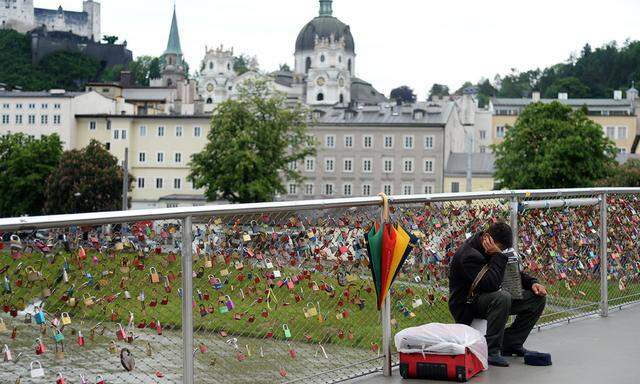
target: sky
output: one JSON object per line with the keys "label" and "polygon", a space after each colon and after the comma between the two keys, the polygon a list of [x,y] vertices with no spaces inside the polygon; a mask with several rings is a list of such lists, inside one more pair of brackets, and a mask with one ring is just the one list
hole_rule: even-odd
{"label": "sky", "polygon": [[[371,83],[380,91],[387,94],[396,86],[407,85],[414,89],[419,99],[424,99],[432,83],[442,83],[456,90],[465,80],[475,82],[482,78],[492,78],[497,74],[507,74],[513,67],[521,71],[566,61],[572,52],[579,52],[586,42],[595,47],[614,40],[619,41],[640,39],[640,0],[535,0],[457,0],[453,1],[415,0],[333,0],[334,16],[350,26],[355,39],[357,76]],[[292,68],[295,42],[298,33],[306,23],[318,14],[319,0],[102,0],[102,33],[121,37],[135,55],[161,55],[167,43],[174,1],[176,5],[183,52],[192,69],[199,68],[206,47],[233,47],[236,54],[243,53],[257,56],[261,70],[271,71],[278,69],[279,64],[288,63]],[[59,5],[68,10],[81,10],[82,0],[34,0],[36,7],[55,8]]]}

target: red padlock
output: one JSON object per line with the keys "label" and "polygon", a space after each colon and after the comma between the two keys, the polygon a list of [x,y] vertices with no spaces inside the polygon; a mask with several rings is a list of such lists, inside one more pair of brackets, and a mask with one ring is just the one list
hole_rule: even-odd
{"label": "red padlock", "polygon": [[161,301],[161,305],[167,305],[168,303],[168,298],[166,295]]}
{"label": "red padlock", "polygon": [[159,320],[158,319],[156,326],[157,335],[162,335],[162,327]]}
{"label": "red padlock", "polygon": [[96,384],[106,384],[106,381],[101,377],[103,376],[99,376],[98,375]]}
{"label": "red padlock", "polygon": [[203,352],[203,354],[207,352],[207,348],[205,344],[204,343],[200,343],[199,345],[199,349],[202,354]]}
{"label": "red padlock", "polygon": [[78,333],[77,342],[79,346],[83,346],[85,345],[85,341],[81,331],[78,331]]}
{"label": "red padlock", "polygon": [[126,333],[121,324],[118,324],[118,329],[116,332],[117,339],[123,341],[121,340],[125,340],[127,337]]}
{"label": "red padlock", "polygon": [[36,355],[41,355],[45,353],[46,352],[46,348],[45,346],[39,338],[37,339],[36,340],[36,346],[35,351]]}
{"label": "red padlock", "polygon": [[58,375],[58,379],[56,380],[56,384],[65,384],[65,379],[59,371]]}

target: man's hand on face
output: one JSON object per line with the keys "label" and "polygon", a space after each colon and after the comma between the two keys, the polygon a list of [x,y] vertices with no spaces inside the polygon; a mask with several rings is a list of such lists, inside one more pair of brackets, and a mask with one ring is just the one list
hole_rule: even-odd
{"label": "man's hand on face", "polygon": [[543,297],[547,296],[547,292],[546,288],[542,285],[538,283],[536,283],[532,285],[532,292],[536,295]]}
{"label": "man's hand on face", "polygon": [[484,249],[487,254],[494,254],[501,253],[502,251],[495,242],[491,236],[487,235],[484,235],[482,241],[482,245]]}

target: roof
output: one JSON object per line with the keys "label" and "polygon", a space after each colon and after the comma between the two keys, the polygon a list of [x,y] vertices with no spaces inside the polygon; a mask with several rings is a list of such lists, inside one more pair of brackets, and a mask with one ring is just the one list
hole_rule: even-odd
{"label": "roof", "polygon": [[39,18],[53,18],[57,17],[61,13],[62,13],[66,22],[76,23],[80,24],[84,24],[88,22],[88,14],[85,12],[65,11],[60,7],[56,10],[39,8],[34,8],[34,13],[36,20]]}
{"label": "roof", "polygon": [[[586,105],[589,107],[622,107],[629,108],[631,105],[631,101],[624,99],[620,100],[612,99],[565,99],[567,100],[559,99],[543,99],[539,100],[543,103],[550,103],[556,101],[560,102],[560,103],[574,107],[579,107]],[[519,107],[524,107],[534,102],[529,98],[493,98],[492,103],[494,107],[506,106]]]}
{"label": "roof", "polygon": [[159,201],[167,200],[182,201],[207,201],[206,197],[204,195],[196,194],[171,194],[173,195],[168,195],[160,197]]}
{"label": "roof", "polygon": [[375,89],[371,84],[359,78],[353,77],[351,80],[351,100],[361,103],[368,104],[377,104],[388,101],[386,97]]}
{"label": "roof", "polygon": [[172,21],[167,47],[164,54],[173,54],[182,55],[179,33],[178,29],[176,11],[175,6],[174,9]]}
{"label": "roof", "polygon": [[355,53],[355,47],[354,40],[349,27],[338,19],[332,16],[318,16],[305,25],[300,32],[297,38],[295,48],[295,52],[315,50],[316,41],[316,37],[327,39],[332,37],[338,40],[344,38],[345,44],[345,50],[350,53]]}
{"label": "roof", "polygon": [[[472,153],[472,173],[475,175],[493,175],[495,168],[494,164],[495,158],[492,153]],[[468,153],[451,153],[448,160],[445,171],[445,175],[466,175],[468,160]]]}
{"label": "roof", "polygon": [[27,92],[19,91],[21,92],[11,91],[0,91],[0,98],[38,98],[42,97],[61,98],[72,98],[89,93],[87,92],[73,92],[53,93],[49,91],[32,91]]}
{"label": "roof", "polygon": [[453,109],[453,103],[448,103],[443,106],[436,109],[430,107],[427,113],[422,113],[421,117],[413,112],[417,110],[422,112],[424,108],[418,103],[412,105],[399,107],[394,104],[387,105],[361,106],[356,109],[326,108],[314,108],[314,111],[320,112],[321,116],[317,117],[316,122],[312,125],[342,125],[355,126],[359,125],[366,126],[378,125],[387,126],[437,127],[443,128],[448,121]]}
{"label": "roof", "polygon": [[276,71],[272,73],[271,74],[271,75],[274,79],[275,83],[288,87],[291,87],[293,82],[293,72],[289,71]]}

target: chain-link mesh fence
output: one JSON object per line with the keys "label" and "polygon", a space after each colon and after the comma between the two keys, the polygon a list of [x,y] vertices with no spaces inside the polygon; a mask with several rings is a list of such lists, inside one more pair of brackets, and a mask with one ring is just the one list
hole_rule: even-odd
{"label": "chain-link mesh fence", "polygon": [[[364,236],[372,223],[380,220],[381,207],[374,202],[369,206],[317,209],[268,209],[255,213],[193,216],[193,239],[184,239],[192,257],[194,366],[196,383],[241,382],[334,382],[381,369],[383,361],[381,314],[376,307],[376,295],[370,272]],[[68,383],[98,383],[175,383],[183,381],[182,296],[182,220],[131,222],[124,225],[76,227],[5,233],[0,254],[2,288],[0,320],[0,342],[5,360],[0,371],[0,382],[45,383],[57,379],[59,371]],[[520,194],[517,215],[519,247],[526,271],[546,285],[550,293],[540,325],[594,313],[600,308],[600,215],[599,194],[534,197]],[[391,336],[400,329],[430,322],[453,322],[448,307],[448,264],[454,252],[465,240],[496,220],[510,221],[513,214],[509,193],[496,198],[450,201],[413,200],[412,204],[392,200],[390,219],[419,239],[391,291]],[[637,194],[610,194],[608,198],[608,302],[613,306],[637,301],[640,296],[640,259],[638,248],[640,200]],[[40,364],[46,376],[40,378]]]}

